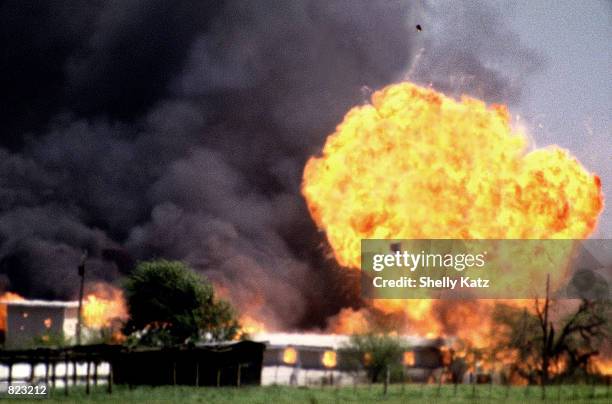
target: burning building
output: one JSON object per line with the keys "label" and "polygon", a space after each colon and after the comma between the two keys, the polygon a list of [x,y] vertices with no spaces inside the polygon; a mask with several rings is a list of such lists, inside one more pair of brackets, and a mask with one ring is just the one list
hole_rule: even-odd
{"label": "burning building", "polygon": [[[354,358],[346,349],[351,339],[349,335],[316,334],[267,333],[255,335],[255,339],[267,345],[263,361],[264,371],[262,375],[262,383],[266,384],[273,383],[308,384],[328,374],[339,383],[349,380],[352,382],[363,377],[363,368],[355,364]],[[410,347],[397,361],[403,365],[405,374],[408,379],[414,381],[428,381],[435,371],[447,365],[444,360],[445,345],[446,341],[438,338],[431,339],[411,336],[400,337],[406,345]],[[315,379],[308,379],[310,374]]]}
{"label": "burning building", "polygon": [[[76,331],[78,319],[78,301],[62,301],[28,300],[13,292],[7,292],[0,295],[0,333],[4,333],[5,347],[19,347],[33,343],[35,339],[41,338],[43,343],[53,337],[59,337],[66,342],[75,342]],[[93,284],[88,287],[92,290],[83,299],[82,315],[83,327],[82,331],[85,338],[97,335],[97,331],[103,329],[109,331],[113,336],[113,340],[121,340],[122,336],[119,331],[122,320],[126,319],[127,313],[122,294],[120,290],[109,285]]]}
{"label": "burning building", "polygon": [[6,306],[4,338],[5,347],[10,348],[23,347],[33,343],[38,338],[48,338],[52,336],[62,336],[68,339],[73,338],[76,334],[78,311],[78,301],[72,301],[15,300],[14,300],[9,301],[0,301],[1,304]]}

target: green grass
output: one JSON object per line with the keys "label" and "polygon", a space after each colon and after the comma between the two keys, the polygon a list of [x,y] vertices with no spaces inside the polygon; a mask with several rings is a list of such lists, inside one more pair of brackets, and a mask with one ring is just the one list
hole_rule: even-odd
{"label": "green grass", "polygon": [[[510,387],[482,385],[476,386],[475,395],[470,385],[460,385],[456,394],[453,386],[445,385],[439,389],[437,385],[418,385],[412,384],[407,386],[395,385],[391,386],[387,395],[382,395],[382,385],[337,388],[335,387],[298,387],[276,386],[265,387],[221,388],[171,387],[138,387],[131,390],[122,386],[116,386],[112,395],[107,394],[104,387],[100,386],[87,397],[83,388],[71,389],[68,397],[64,396],[63,388],[52,392],[49,399],[42,402],[112,402],[121,403],[140,402],[211,403],[271,403],[275,404],[318,403],[367,403],[371,402],[392,403],[492,403],[504,404],[532,402],[553,403],[565,402],[574,403],[612,403],[612,389],[608,390],[604,385],[595,387],[580,385],[552,386],[547,388],[547,401],[541,401],[541,389],[535,386],[529,387]],[[19,400],[23,402],[36,402],[41,403],[41,400]]]}

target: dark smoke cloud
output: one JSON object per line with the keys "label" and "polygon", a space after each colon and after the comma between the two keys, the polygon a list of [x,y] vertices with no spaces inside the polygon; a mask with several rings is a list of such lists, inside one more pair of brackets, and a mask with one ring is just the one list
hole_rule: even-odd
{"label": "dark smoke cloud", "polygon": [[512,4],[508,2],[498,2],[503,14],[486,2],[460,2],[445,0],[428,3],[423,14],[423,26],[428,27],[422,31],[423,41],[409,76],[424,84],[430,84],[435,88],[449,95],[459,96],[463,94],[468,94],[493,103],[516,104],[520,101],[524,80],[530,75],[540,70],[545,62],[543,55],[523,45],[518,34],[510,29],[507,20],[512,12]]}
{"label": "dark smoke cloud", "polygon": [[[276,323],[279,328],[325,326],[325,319],[343,307],[360,304],[354,290],[337,281],[343,275],[331,258],[323,236],[314,228],[299,190],[303,166],[309,156],[319,151],[326,137],[351,106],[363,102],[362,88],[377,88],[401,78],[412,63],[411,77],[453,91],[472,89],[479,82],[486,88],[485,97],[499,101],[518,97],[517,81],[502,74],[505,68],[491,62],[514,60],[504,49],[487,45],[487,41],[516,41],[504,28],[498,33],[500,17],[486,8],[445,16],[437,8],[418,10],[401,0],[357,1],[147,1],[63,1],[51,2],[4,1],[0,7],[3,94],[0,111],[4,129],[0,144],[0,274],[3,286],[30,297],[75,298],[78,283],[76,269],[83,249],[89,250],[88,278],[112,281],[129,272],[132,261],[160,257],[184,260],[221,286],[221,290],[243,310]],[[424,21],[453,20],[458,27],[425,37],[417,35],[412,23],[422,17]],[[459,26],[480,18],[489,39],[474,31],[462,37]],[[454,75],[476,78],[459,88],[443,79]],[[478,42],[455,47],[453,37]],[[524,66],[529,66],[530,52],[521,50]],[[424,46],[421,59],[413,57]]]}

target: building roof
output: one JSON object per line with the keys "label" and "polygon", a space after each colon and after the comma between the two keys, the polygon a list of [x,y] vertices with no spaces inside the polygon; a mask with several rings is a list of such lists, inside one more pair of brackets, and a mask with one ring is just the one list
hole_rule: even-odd
{"label": "building roof", "polygon": [[[333,334],[297,333],[260,333],[252,335],[253,341],[265,342],[270,346],[277,348],[283,346],[315,347],[337,349],[346,346],[350,341],[350,335]],[[404,335],[399,337],[406,343],[411,346],[438,346],[444,342],[439,339],[424,338],[416,336],[408,336]]]}
{"label": "building roof", "polygon": [[13,306],[36,307],[48,307],[71,308],[78,308],[78,301],[58,301],[36,300],[1,300],[0,304],[4,304],[8,306]]}

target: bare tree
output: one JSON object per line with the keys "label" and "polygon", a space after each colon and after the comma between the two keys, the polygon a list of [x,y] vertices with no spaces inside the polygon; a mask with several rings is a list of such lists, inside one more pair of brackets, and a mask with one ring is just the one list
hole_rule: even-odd
{"label": "bare tree", "polygon": [[514,360],[512,367],[514,372],[531,383],[539,382],[542,387],[542,395],[546,394],[545,386],[551,382],[551,368],[560,363],[564,363],[563,369],[556,369],[553,376],[557,378],[569,376],[581,369],[586,373],[589,360],[599,354],[599,348],[606,338],[610,336],[610,302],[600,301],[581,300],[578,308],[566,317],[552,320],[551,308],[556,302],[549,297],[549,282],[547,281],[546,294],[543,301],[536,297],[534,307],[535,315],[526,310],[498,304],[494,313],[494,320],[499,327],[498,340],[496,350]]}

